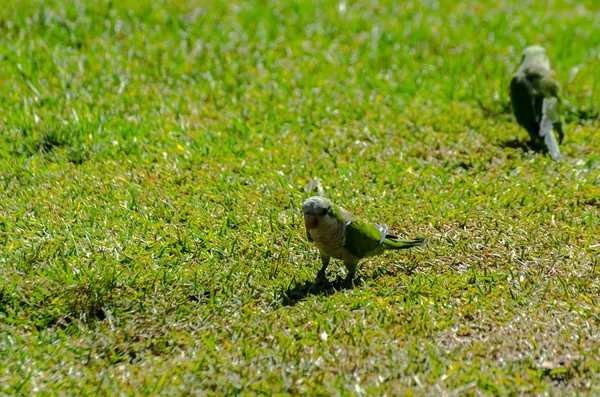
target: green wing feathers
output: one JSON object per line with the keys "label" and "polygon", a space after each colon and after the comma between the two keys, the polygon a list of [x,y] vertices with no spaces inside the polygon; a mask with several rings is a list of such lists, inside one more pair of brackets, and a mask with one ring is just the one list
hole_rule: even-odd
{"label": "green wing feathers", "polygon": [[395,236],[387,235],[387,227],[366,222],[360,220],[356,220],[349,223],[346,228],[346,237],[345,248],[353,255],[360,259],[365,257],[377,255],[382,253],[386,250],[404,249],[413,247],[425,243],[424,239],[416,239],[408,240],[400,239]]}
{"label": "green wing feathers", "polygon": [[539,130],[539,124],[536,115],[535,103],[529,92],[526,82],[519,76],[515,76],[512,80],[510,86],[511,100],[513,108],[514,114],[519,124],[527,130],[532,140],[537,142],[539,138],[537,135]]}
{"label": "green wing feathers", "polygon": [[349,222],[346,227],[346,238],[344,247],[353,255],[360,259],[367,256],[371,256],[383,252],[384,248],[380,243],[382,236],[382,232],[376,225],[357,219],[356,220]]}

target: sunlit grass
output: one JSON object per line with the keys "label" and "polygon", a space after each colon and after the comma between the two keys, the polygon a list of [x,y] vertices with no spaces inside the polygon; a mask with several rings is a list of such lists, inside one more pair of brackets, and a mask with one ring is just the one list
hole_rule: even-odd
{"label": "sunlit grass", "polygon": [[[0,392],[13,395],[40,392],[55,394],[203,394],[207,393],[412,394],[598,393],[599,352],[598,281],[600,213],[599,84],[600,13],[595,1],[555,1],[542,5],[519,1],[422,2],[266,2],[30,1],[9,0],[0,10],[0,311]],[[329,289],[312,284],[320,263],[317,250],[306,240],[300,208],[312,178],[320,178],[327,196],[361,217],[385,223],[400,236],[429,236],[430,245],[408,252],[393,252],[362,262],[356,288],[342,288],[343,265],[332,263]],[[565,95],[566,137],[560,163],[523,149],[527,136],[511,116],[507,85],[526,44],[545,45]]]}

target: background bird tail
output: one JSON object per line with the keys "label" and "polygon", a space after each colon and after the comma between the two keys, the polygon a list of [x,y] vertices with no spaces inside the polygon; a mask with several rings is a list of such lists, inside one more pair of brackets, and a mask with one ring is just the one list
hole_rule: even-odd
{"label": "background bird tail", "polygon": [[549,130],[544,137],[544,142],[549,154],[552,159],[556,161],[556,160],[560,159],[560,152],[557,141],[556,140],[552,131],[553,130]]}
{"label": "background bird tail", "polygon": [[383,244],[385,249],[405,249],[424,244],[427,241],[423,238],[407,239],[400,239],[394,236],[388,236],[384,239]]}
{"label": "background bird tail", "polygon": [[309,180],[308,184],[304,187],[304,191],[308,193],[313,193],[311,192],[315,190],[317,191],[317,195],[320,196],[325,197],[324,190],[322,184],[322,183],[319,178],[314,178],[310,177]]}
{"label": "background bird tail", "polygon": [[558,102],[557,98],[545,98],[543,102],[542,111],[542,119],[540,125],[540,136],[543,140],[546,148],[550,156],[553,160],[558,160],[560,157],[560,151],[553,132],[556,124],[557,131],[561,136],[562,141],[562,134],[560,116],[558,112]]}

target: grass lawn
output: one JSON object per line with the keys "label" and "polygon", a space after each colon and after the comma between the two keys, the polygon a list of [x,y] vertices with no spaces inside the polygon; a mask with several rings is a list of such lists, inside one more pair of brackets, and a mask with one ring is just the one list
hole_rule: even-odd
{"label": "grass lawn", "polygon": [[[512,1],[295,1],[5,0],[0,15],[0,394],[157,395],[263,393],[323,395],[562,394],[600,394],[600,251],[594,248],[600,241],[600,5],[596,0]],[[328,288],[312,284],[321,264],[316,247],[307,241],[301,210],[313,177],[321,180],[325,195],[360,217],[385,223],[400,237],[428,236],[429,245],[362,261],[355,288],[342,288],[345,271],[339,260],[331,263]],[[544,44],[563,88],[566,137],[560,162],[526,150],[527,132],[514,122],[507,89],[525,45]]]}

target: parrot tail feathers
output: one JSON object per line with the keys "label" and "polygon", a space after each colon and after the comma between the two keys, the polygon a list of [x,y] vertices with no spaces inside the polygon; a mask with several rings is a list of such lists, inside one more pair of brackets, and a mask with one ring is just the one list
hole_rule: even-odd
{"label": "parrot tail feathers", "polygon": [[556,140],[553,133],[555,126],[560,136],[561,142],[563,137],[562,127],[560,121],[560,117],[558,113],[558,102],[557,98],[545,98],[543,102],[542,111],[542,119],[540,125],[540,136],[543,140],[546,148],[551,158],[556,161],[556,160],[560,159],[560,151]]}
{"label": "parrot tail feathers", "polygon": [[560,152],[557,141],[556,140],[552,131],[549,131],[544,137],[544,142],[550,156],[554,161],[556,161],[560,159]]}
{"label": "parrot tail feathers", "polygon": [[384,240],[383,243],[384,248],[392,250],[401,249],[406,249],[425,244],[426,242],[425,238],[405,239],[401,239],[395,236],[387,235]]}

